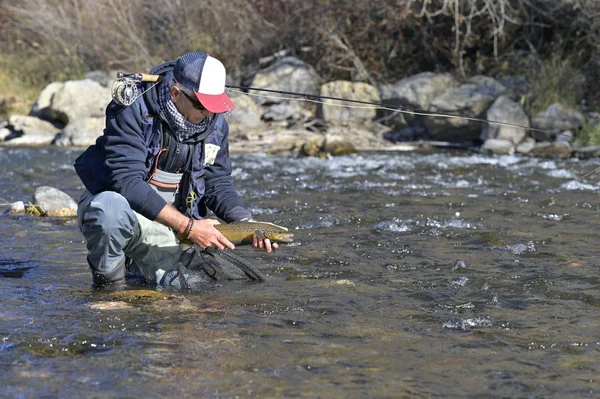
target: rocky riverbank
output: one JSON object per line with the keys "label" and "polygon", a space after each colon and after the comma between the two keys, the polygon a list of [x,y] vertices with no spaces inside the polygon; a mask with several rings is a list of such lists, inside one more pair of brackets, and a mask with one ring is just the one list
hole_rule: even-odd
{"label": "rocky riverbank", "polygon": [[[286,57],[259,71],[242,86],[321,95],[384,105],[385,109],[358,103],[346,103],[328,99],[316,102],[314,98],[231,89],[230,94],[237,108],[229,115],[231,152],[299,153],[304,155],[343,154],[364,150],[411,150],[435,147],[467,147],[494,154],[518,153],[546,157],[594,157],[600,155],[600,147],[579,147],[573,144],[575,135],[585,124],[596,124],[600,119],[597,113],[585,113],[555,103],[535,115],[526,115],[520,101],[528,93],[528,82],[521,76],[498,77],[475,76],[465,81],[459,81],[449,74],[425,72],[401,80],[392,85],[378,87],[362,82],[339,81],[323,82],[312,67],[295,58]],[[50,83],[40,94],[28,115],[13,115],[0,124],[0,146],[27,145],[87,146],[94,143],[104,127],[104,109],[111,99],[111,89],[115,74],[97,71],[89,74],[82,80]],[[470,118],[481,118],[506,124],[483,123],[473,119],[433,116],[429,113],[458,115]]]}

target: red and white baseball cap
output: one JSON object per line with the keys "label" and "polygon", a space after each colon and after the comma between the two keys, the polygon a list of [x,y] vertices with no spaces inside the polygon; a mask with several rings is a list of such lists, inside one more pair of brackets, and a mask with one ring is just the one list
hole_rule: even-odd
{"label": "red and white baseball cap", "polygon": [[226,72],[224,65],[217,59],[204,52],[192,52],[181,56],[177,61],[173,71],[174,79],[188,89],[193,90],[197,98],[200,102],[208,111],[216,113],[230,112],[235,108],[231,100],[225,92]]}

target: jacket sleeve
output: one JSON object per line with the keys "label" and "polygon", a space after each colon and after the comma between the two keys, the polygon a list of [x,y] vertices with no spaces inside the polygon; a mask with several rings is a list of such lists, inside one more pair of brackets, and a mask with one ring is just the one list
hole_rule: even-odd
{"label": "jacket sleeve", "polygon": [[214,212],[216,216],[228,223],[245,219],[252,219],[252,214],[244,208],[239,194],[234,187],[231,172],[231,165],[229,151],[228,135],[229,129],[227,122],[224,121],[223,128],[223,136],[219,150],[216,156],[214,164],[206,166],[205,183],[206,181],[205,196],[205,202],[208,208]]}
{"label": "jacket sleeve", "polygon": [[106,127],[104,133],[104,161],[108,174],[109,181],[114,190],[125,197],[133,210],[153,221],[166,204],[165,200],[146,183],[148,150],[143,128],[141,111],[138,103],[127,107],[123,107],[112,104],[107,111]]}

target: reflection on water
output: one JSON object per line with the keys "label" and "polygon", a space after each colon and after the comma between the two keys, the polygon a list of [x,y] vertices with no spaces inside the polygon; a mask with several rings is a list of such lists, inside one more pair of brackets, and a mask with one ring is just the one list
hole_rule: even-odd
{"label": "reflection on water", "polygon": [[[242,246],[236,250],[270,276],[265,283],[229,282],[207,285],[203,293],[141,293],[132,298],[91,291],[82,238],[72,220],[15,216],[0,217],[0,334],[0,364],[6,397],[205,397],[597,397],[599,388],[597,374],[600,357],[600,303],[597,253],[600,173],[577,179],[597,166],[599,161],[545,160],[513,156],[491,157],[468,153],[404,154],[366,154],[329,159],[297,159],[259,155],[236,156],[233,161],[236,184],[256,218],[292,228],[298,240],[269,255]],[[82,188],[71,166],[79,150],[0,148],[0,183],[3,202],[29,198],[38,185],[56,186],[77,198]]]}

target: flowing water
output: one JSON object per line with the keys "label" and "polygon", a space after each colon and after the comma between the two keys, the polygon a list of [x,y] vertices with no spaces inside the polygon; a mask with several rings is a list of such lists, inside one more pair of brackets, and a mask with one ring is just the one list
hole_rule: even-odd
{"label": "flowing water", "polygon": [[[513,156],[491,157],[470,153],[370,153],[329,159],[281,157],[255,154],[233,156],[235,183],[256,218],[290,227],[297,238],[270,255],[245,246],[235,249],[269,276],[265,283],[230,281],[207,285],[202,292],[159,293],[160,297],[121,298],[92,290],[84,243],[73,219],[14,215],[0,216],[0,368],[2,379],[1,397],[242,398],[308,397],[313,398],[486,397],[599,397],[600,389],[600,286],[598,253],[600,172],[578,178],[599,165],[599,161],[547,160]],[[81,150],[0,148],[0,196],[5,201],[29,200],[37,185],[58,187],[77,199],[83,189],[71,165]]]}

